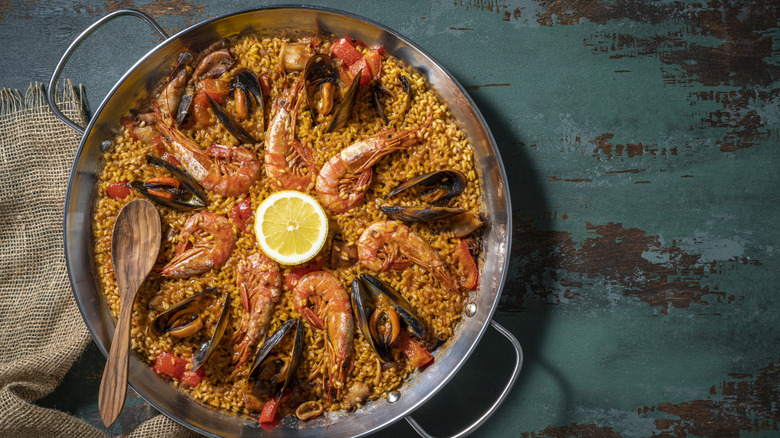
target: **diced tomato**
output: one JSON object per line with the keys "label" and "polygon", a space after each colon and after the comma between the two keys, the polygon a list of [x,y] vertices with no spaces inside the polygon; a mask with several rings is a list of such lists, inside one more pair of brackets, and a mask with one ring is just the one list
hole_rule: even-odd
{"label": "diced tomato", "polygon": [[426,349],[422,347],[418,341],[405,332],[401,332],[394,344],[398,346],[407,357],[412,366],[423,369],[433,362],[434,358]]}
{"label": "diced tomato", "polygon": [[276,411],[278,407],[284,399],[287,393],[283,393],[277,402],[272,398],[267,401],[261,412],[259,419],[259,423],[270,423],[274,421],[276,415]]}
{"label": "diced tomato", "polygon": [[185,359],[180,358],[167,352],[161,352],[155,359],[153,369],[157,372],[179,380],[183,383],[190,386],[197,386],[201,381],[205,375],[205,369],[200,367],[197,371],[193,371],[186,369],[190,362]]}
{"label": "diced tomato", "polygon": [[210,106],[206,92],[201,91],[195,96],[193,103],[192,115],[198,126],[205,127],[212,125],[211,116],[208,110],[209,110]]}
{"label": "diced tomato", "polygon": [[108,196],[114,199],[120,199],[129,196],[131,192],[126,179],[125,181],[109,184],[106,189]]}
{"label": "diced tomato", "polygon": [[246,225],[246,221],[251,217],[252,213],[250,201],[251,199],[247,198],[242,201],[234,205],[229,214],[231,219],[241,231],[245,233],[247,230]]}
{"label": "diced tomato", "polygon": [[339,70],[339,86],[342,89],[347,90],[350,86],[354,78],[352,77],[350,72],[347,66],[343,64],[339,64],[338,68]]}
{"label": "diced tomato", "polygon": [[185,370],[180,380],[183,384],[193,387],[197,386],[202,380],[205,376],[205,369],[202,367],[197,370],[198,371]]}
{"label": "diced tomato", "polygon": [[477,266],[470,252],[467,241],[461,238],[460,244],[456,248],[454,255],[457,262],[457,268],[458,280],[461,287],[468,290],[472,290],[477,287],[479,274]]}
{"label": "diced tomato", "polygon": [[367,85],[371,81],[372,77],[367,63],[365,58],[361,58],[361,59],[350,66],[349,69],[351,75],[354,79],[361,71],[360,85]]}
{"label": "diced tomato", "polygon": [[350,42],[348,38],[341,38],[332,45],[331,50],[333,54],[344,62],[348,67],[357,62],[363,57]]}
{"label": "diced tomato", "polygon": [[153,367],[155,371],[173,378],[180,379],[185,371],[189,362],[186,360],[173,355],[167,352],[162,352],[155,358],[155,362]]}
{"label": "diced tomato", "polygon": [[366,62],[371,73],[371,77],[375,80],[378,80],[381,74],[381,56],[377,50],[369,50],[363,55]]}
{"label": "diced tomato", "polygon": [[226,96],[230,93],[230,88],[226,83],[218,79],[201,79],[197,85],[197,89],[208,94],[216,101],[220,104],[223,104]]}

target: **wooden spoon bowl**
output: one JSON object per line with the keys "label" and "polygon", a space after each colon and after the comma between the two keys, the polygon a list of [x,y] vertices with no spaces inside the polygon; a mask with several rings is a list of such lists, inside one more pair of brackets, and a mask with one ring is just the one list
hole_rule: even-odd
{"label": "wooden spoon bowl", "polygon": [[115,421],[122,409],[126,394],[128,369],[130,328],[133,306],[138,290],[156,261],[161,241],[161,228],[159,212],[149,200],[134,200],[124,206],[117,217],[112,236],[112,256],[120,300],[120,312],[103,375],[99,392],[99,408],[103,422],[107,427]]}

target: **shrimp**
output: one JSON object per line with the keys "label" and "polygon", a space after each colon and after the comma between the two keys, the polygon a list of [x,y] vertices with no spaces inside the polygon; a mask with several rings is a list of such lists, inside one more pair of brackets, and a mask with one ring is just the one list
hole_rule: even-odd
{"label": "shrimp", "polygon": [[202,273],[212,268],[218,268],[225,264],[235,247],[236,239],[231,222],[223,216],[210,212],[201,212],[189,217],[179,235],[180,241],[176,248],[174,258],[162,268],[161,276],[169,278],[184,278]]}
{"label": "shrimp", "polygon": [[335,387],[337,391],[337,398],[341,398],[341,390],[345,388],[346,379],[353,366],[353,347],[354,329],[353,316],[349,297],[341,281],[332,274],[324,271],[316,271],[307,274],[300,278],[294,287],[293,294],[293,305],[311,325],[318,329],[326,331],[325,341],[326,355],[323,359],[328,361],[329,388]]}
{"label": "shrimp", "polygon": [[274,101],[273,108],[274,115],[269,124],[265,144],[265,169],[267,174],[280,189],[305,191],[311,187],[316,173],[311,149],[295,138],[295,128],[296,118],[300,102],[298,98],[303,82],[302,80],[291,90],[287,90]]}
{"label": "shrimp", "polygon": [[262,341],[266,336],[266,330],[272,316],[275,304],[280,300],[282,277],[278,264],[259,251],[241,260],[236,268],[237,274],[236,282],[240,292],[241,300],[245,312],[242,316],[239,328],[233,338],[233,343],[240,342],[234,347],[232,360],[238,368],[249,359],[253,346]]}
{"label": "shrimp", "polygon": [[376,272],[386,271],[394,262],[399,253],[427,270],[447,288],[454,292],[459,292],[458,282],[448,269],[435,249],[418,234],[405,225],[390,221],[377,221],[368,226],[363,232],[358,240],[357,247],[359,261],[363,266]]}
{"label": "shrimp", "polygon": [[398,132],[392,129],[388,129],[366,139],[357,142],[347,147],[330,159],[322,168],[317,179],[315,189],[322,205],[333,213],[342,213],[362,203],[372,179],[372,166],[383,156],[392,152],[405,149],[420,142],[419,130],[409,130]]}
{"label": "shrimp", "polygon": [[248,193],[250,187],[260,178],[260,162],[253,152],[243,147],[235,147],[219,145],[211,146],[205,151],[195,142],[187,137],[178,129],[167,124],[159,106],[156,106],[157,126],[165,138],[164,144],[167,151],[173,155],[182,165],[206,190],[215,192],[220,195],[236,197]]}

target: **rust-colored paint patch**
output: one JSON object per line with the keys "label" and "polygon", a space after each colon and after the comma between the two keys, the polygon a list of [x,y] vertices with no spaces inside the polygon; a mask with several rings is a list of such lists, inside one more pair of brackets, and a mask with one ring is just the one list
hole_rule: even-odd
{"label": "rust-colored paint patch", "polygon": [[[710,390],[711,398],[680,403],[662,403],[656,406],[644,407],[635,411],[641,416],[667,416],[654,421],[656,429],[652,436],[657,437],[703,436],[710,437],[734,437],[746,434],[760,434],[764,432],[777,432],[780,401],[780,363],[775,362],[759,370],[758,375],[754,380],[751,375],[731,376],[741,381],[725,381]],[[552,426],[536,432],[521,434],[525,438],[548,437],[621,437],[614,429],[590,424],[571,424],[566,426]]]}
{"label": "rust-colored paint patch", "polygon": [[3,22],[8,17],[10,13],[13,9],[10,0],[0,0],[0,22]]}
{"label": "rust-colored paint patch", "polygon": [[[706,276],[716,272],[716,262],[703,263],[701,255],[683,250],[675,245],[663,246],[658,236],[649,236],[645,231],[635,228],[626,228],[617,222],[598,226],[587,222],[586,229],[595,235],[580,242],[574,242],[569,233],[543,230],[529,220],[523,220],[521,214],[516,213],[513,228],[512,257],[516,260],[524,260],[516,272],[509,272],[509,284],[502,296],[501,309],[505,311],[523,311],[527,297],[547,303],[556,302],[560,290],[551,290],[548,284],[572,282],[594,285],[607,284],[621,286],[624,296],[632,297],[659,309],[665,315],[672,308],[689,308],[692,304],[707,305],[716,302],[732,302],[736,297],[707,284]],[[728,261],[761,265],[758,261],[735,260]],[[564,278],[563,272],[571,273]]]}
{"label": "rust-colored paint patch", "polygon": [[589,141],[595,146],[593,153],[593,157],[611,159],[615,157],[626,157],[630,158],[634,157],[647,155],[651,156],[678,155],[678,147],[667,148],[656,145],[646,145],[642,143],[614,144],[609,141],[615,136],[611,132],[598,135],[595,139]]}
{"label": "rust-colored paint patch", "polygon": [[721,151],[730,152],[750,147],[762,142],[768,142],[774,135],[775,139],[780,131],[774,124],[770,125],[763,120],[758,111],[766,103],[780,101],[780,89],[776,88],[770,91],[743,90],[719,91],[704,91],[689,94],[693,105],[699,102],[715,102],[720,104],[724,109],[708,113],[701,121],[702,127],[725,129],[726,133],[722,139],[717,141]]}
{"label": "rust-colored paint patch", "polygon": [[156,0],[145,5],[135,6],[132,1],[107,0],[105,3],[105,13],[109,13],[115,10],[125,8],[136,8],[154,17],[169,16],[183,17],[187,20],[186,25],[194,24],[194,19],[203,17],[205,10],[205,6],[184,0]]}
{"label": "rust-colored paint patch", "polygon": [[620,434],[616,433],[612,428],[599,426],[592,424],[585,425],[571,424],[567,426],[555,427],[549,427],[540,431],[532,433],[522,433],[521,437],[526,438],[549,437],[570,437],[593,438],[620,438]]}
{"label": "rust-colored paint patch", "polygon": [[780,398],[780,363],[775,362],[759,370],[758,376],[754,379],[748,379],[737,381],[724,381],[716,388],[712,388],[710,392],[716,397],[706,400],[698,400],[679,404],[663,403],[654,408],[640,409],[640,413],[656,410],[677,418],[655,420],[659,433],[655,436],[670,437],[690,435],[701,436],[738,436],[743,433],[757,434],[763,431],[778,431],[778,425]]}

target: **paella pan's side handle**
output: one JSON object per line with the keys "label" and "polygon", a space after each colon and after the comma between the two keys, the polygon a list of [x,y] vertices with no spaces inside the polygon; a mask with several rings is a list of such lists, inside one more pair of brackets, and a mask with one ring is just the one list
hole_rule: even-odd
{"label": "paella pan's side handle", "polygon": [[[513,334],[493,320],[491,320],[492,327],[507,338],[510,342],[516,353],[516,362],[509,381],[497,399],[489,409],[479,418],[472,424],[450,438],[457,438],[464,437],[475,431],[479,427],[492,415],[496,412],[508,395],[519,375],[523,362],[523,356],[522,349],[518,341]],[[426,432],[410,415],[404,418],[420,436],[427,438],[435,438]]]}
{"label": "paella pan's side handle", "polygon": [[169,38],[163,28],[159,26],[152,17],[140,11],[132,9],[123,9],[112,12],[91,25],[78,36],[71,44],[61,58],[53,73],[47,89],[47,101],[53,112],[57,117],[73,129],[83,135],[84,129],[66,116],[57,108],[55,97],[55,86],[64,67],[70,57],[78,46],[89,36],[99,28],[110,21],[118,17],[127,15],[134,16],[143,20],[161,37],[165,40]]}

